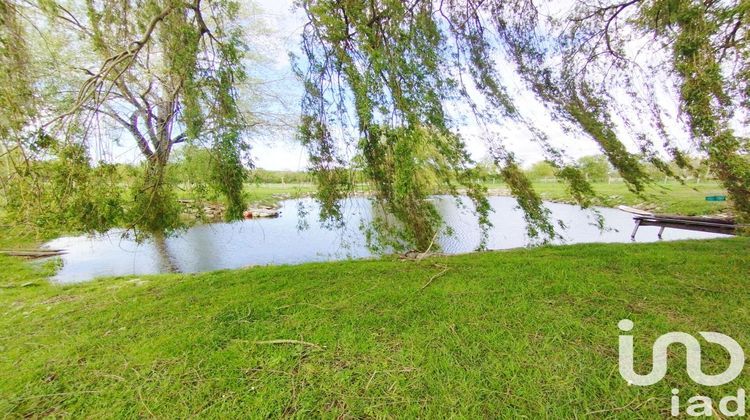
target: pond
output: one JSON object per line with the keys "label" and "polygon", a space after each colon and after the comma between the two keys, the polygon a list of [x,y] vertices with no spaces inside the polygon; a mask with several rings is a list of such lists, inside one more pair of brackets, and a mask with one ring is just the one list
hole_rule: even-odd
{"label": "pond", "polygon": [[[160,240],[150,240],[138,243],[115,230],[105,235],[58,238],[44,245],[49,248],[68,251],[62,257],[63,265],[52,280],[63,283],[83,282],[101,276],[139,275],[172,272],[187,273],[236,268],[256,265],[285,264],[372,257],[359,226],[371,220],[373,208],[368,198],[353,198],[345,202],[346,229],[329,230],[319,225],[317,216],[318,207],[313,199],[290,200],[282,202],[281,216],[273,219],[255,219],[236,222],[198,225],[175,236]],[[565,239],[555,242],[569,244],[591,242],[629,242],[633,224],[632,215],[616,209],[598,208],[606,223],[606,229],[602,231],[594,225],[595,218],[592,213],[573,205],[546,203],[554,218],[563,221],[568,228],[560,232]],[[436,240],[442,252],[454,254],[474,251],[479,244],[480,232],[478,225],[470,210],[451,197],[435,197],[434,202],[446,221],[453,229],[453,235],[440,237]],[[492,227],[489,233],[488,249],[495,250],[523,247],[532,243],[526,235],[522,211],[516,208],[516,200],[509,197],[490,197]],[[722,235],[671,229],[667,229],[663,236],[664,240],[713,238]],[[657,227],[641,227],[637,238],[639,242],[657,241]]]}

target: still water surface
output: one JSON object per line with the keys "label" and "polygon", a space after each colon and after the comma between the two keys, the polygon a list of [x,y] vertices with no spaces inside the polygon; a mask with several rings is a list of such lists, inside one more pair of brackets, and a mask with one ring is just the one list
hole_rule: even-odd
{"label": "still water surface", "polygon": [[[369,198],[354,198],[346,202],[345,211],[348,227],[341,230],[327,230],[317,222],[317,206],[312,199],[289,200],[282,202],[281,216],[274,219],[256,219],[230,223],[219,223],[195,226],[176,236],[159,241],[146,241],[140,244],[131,239],[123,238],[121,231],[113,231],[105,235],[58,238],[45,245],[50,248],[67,250],[62,258],[63,266],[52,280],[64,283],[87,281],[100,276],[138,275],[171,272],[195,272],[237,268],[254,265],[285,264],[371,257],[372,253],[367,249],[360,225],[371,220],[373,208]],[[556,242],[569,244],[591,242],[629,242],[633,224],[632,215],[616,209],[599,208],[608,228],[602,231],[594,225],[595,218],[591,212],[566,204],[546,203],[554,218],[563,221],[568,228],[561,232],[564,240]],[[437,241],[444,253],[463,253],[475,250],[480,241],[480,230],[469,206],[461,205],[452,197],[438,197],[433,200],[446,221],[454,230],[453,235],[440,237]],[[516,201],[509,197],[489,197],[494,212],[490,214],[493,227],[489,233],[488,248],[496,250],[523,247],[531,243],[525,232],[525,225],[522,212],[516,208]],[[723,235],[667,229],[663,235],[664,240],[713,238]],[[656,227],[642,227],[638,232],[637,242],[650,242],[658,240]]]}

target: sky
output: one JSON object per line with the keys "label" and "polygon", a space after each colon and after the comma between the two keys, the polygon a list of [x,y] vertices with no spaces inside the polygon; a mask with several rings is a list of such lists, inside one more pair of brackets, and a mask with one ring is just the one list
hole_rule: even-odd
{"label": "sky", "polygon": [[[299,106],[303,91],[301,84],[293,74],[288,52],[298,53],[302,30],[305,22],[304,17],[300,11],[295,9],[293,5],[293,0],[256,0],[257,12],[265,21],[271,31],[271,40],[274,44],[273,55],[274,59],[270,70],[276,73],[272,76],[280,81],[275,87],[283,94],[286,110],[293,118],[298,114]],[[262,134],[259,139],[253,143],[253,158],[257,167],[273,170],[288,170],[299,171],[307,169],[308,163],[305,150],[295,139],[295,133],[293,128],[276,133]]]}
{"label": "sky", "polygon": [[[305,149],[295,140],[295,123],[298,117],[302,86],[293,74],[288,52],[298,53],[300,40],[305,18],[299,10],[295,10],[292,0],[254,0],[254,6],[248,12],[249,27],[259,24],[266,26],[263,36],[253,38],[254,47],[267,59],[262,63],[254,63],[249,71],[260,80],[260,87],[270,99],[257,105],[255,110],[276,128],[252,133],[251,139],[252,149],[251,155],[256,167],[274,170],[305,170],[308,166]],[[567,133],[553,121],[545,107],[529,91],[514,72],[513,66],[497,56],[497,68],[517,106],[527,118],[549,135],[552,145],[563,148],[568,157],[576,159],[582,156],[601,153],[598,146],[590,139],[575,134]],[[506,125],[493,128],[493,132],[499,133],[503,144],[526,166],[544,159],[542,151],[531,139],[531,135],[521,126]],[[479,162],[487,157],[487,145],[479,138],[482,130],[473,122],[466,120],[459,130],[473,159]],[[138,149],[132,145],[132,141],[123,140],[122,144],[111,151],[117,161],[134,162],[140,159]],[[455,115],[469,115],[468,107],[458,104],[451,104]],[[633,151],[637,151],[635,145],[625,143]]]}

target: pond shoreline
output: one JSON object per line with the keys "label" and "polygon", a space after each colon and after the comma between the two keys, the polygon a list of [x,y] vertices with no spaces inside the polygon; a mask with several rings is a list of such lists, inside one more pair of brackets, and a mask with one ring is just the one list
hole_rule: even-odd
{"label": "pond shoreline", "polygon": [[[136,275],[166,272],[199,272],[261,265],[279,265],[366,258],[397,253],[402,250],[386,248],[376,252],[369,246],[367,233],[361,230],[360,226],[370,226],[373,218],[381,210],[365,197],[349,199],[342,207],[347,225],[332,230],[316,221],[320,210],[316,201],[310,198],[282,201],[279,218],[253,219],[229,223],[198,224],[174,236],[149,238],[141,242],[123,236],[121,231],[112,231],[109,235],[62,237],[46,243],[46,247],[68,251],[62,258],[63,266],[53,280],[63,282],[79,282],[102,276]],[[631,242],[628,234],[633,228],[633,216],[616,209],[597,207],[592,211],[565,204],[546,202],[553,220],[561,222],[565,229],[558,230],[560,237],[550,240],[551,244],[569,244],[587,242]],[[451,254],[471,253],[481,247],[482,231],[468,203],[461,204],[451,196],[437,196],[432,200],[450,230],[438,236],[433,250]],[[522,212],[517,207],[516,200],[501,196],[491,196],[490,228],[485,245],[486,250],[500,250],[526,247],[541,244],[540,239],[528,237]],[[709,238],[717,235],[668,229],[664,240]],[[639,237],[639,241],[657,241],[657,235],[647,229]],[[606,224],[602,231],[597,224],[600,215]]]}

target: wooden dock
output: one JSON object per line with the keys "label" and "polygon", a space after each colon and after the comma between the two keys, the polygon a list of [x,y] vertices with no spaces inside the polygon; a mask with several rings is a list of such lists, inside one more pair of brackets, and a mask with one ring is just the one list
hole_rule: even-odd
{"label": "wooden dock", "polygon": [[666,228],[670,228],[721,234],[730,235],[736,235],[739,228],[747,228],[747,225],[739,225],[735,223],[734,219],[728,218],[705,217],[670,215],[661,215],[651,213],[625,206],[619,206],[621,210],[634,214],[635,227],[631,235],[631,240],[635,240],[638,229],[642,226],[656,226],[660,227],[658,238],[662,240],[662,234]]}

